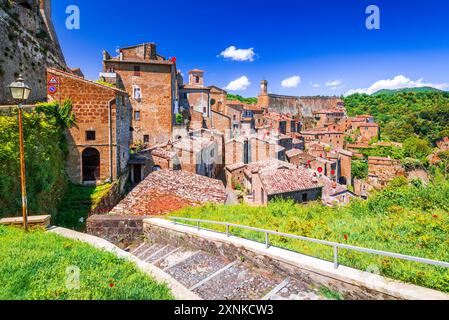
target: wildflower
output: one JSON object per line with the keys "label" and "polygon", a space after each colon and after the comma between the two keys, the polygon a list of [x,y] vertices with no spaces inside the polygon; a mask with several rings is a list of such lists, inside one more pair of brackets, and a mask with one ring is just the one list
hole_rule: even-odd
{"label": "wildflower", "polygon": [[345,233],[344,238],[347,242],[348,238],[348,237]]}
{"label": "wildflower", "polygon": [[113,288],[115,286],[114,283],[110,283],[109,286],[111,288]]}

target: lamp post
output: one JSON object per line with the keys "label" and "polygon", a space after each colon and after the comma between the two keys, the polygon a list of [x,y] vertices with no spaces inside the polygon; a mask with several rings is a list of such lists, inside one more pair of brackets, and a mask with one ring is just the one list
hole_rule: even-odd
{"label": "lamp post", "polygon": [[23,134],[23,129],[22,116],[23,110],[22,103],[27,100],[32,89],[27,85],[24,82],[21,75],[19,75],[18,79],[9,86],[10,91],[13,99],[18,101],[18,110],[19,132],[20,156],[21,178],[22,207],[23,224],[25,231],[28,231],[28,223],[27,200],[26,186],[25,163],[24,143]]}

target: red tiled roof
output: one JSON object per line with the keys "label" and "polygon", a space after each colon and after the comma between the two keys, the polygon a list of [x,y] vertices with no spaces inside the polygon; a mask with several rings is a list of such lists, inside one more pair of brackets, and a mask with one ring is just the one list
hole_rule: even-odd
{"label": "red tiled roof", "polygon": [[186,206],[198,205],[210,202],[215,203],[224,204],[227,198],[226,191],[222,181],[209,178],[184,171],[161,170],[152,173],[138,185],[121,201],[117,207],[113,209],[113,213],[131,215],[146,215],[168,213]]}
{"label": "red tiled roof", "polygon": [[263,186],[268,195],[274,195],[287,193],[304,190],[308,190],[322,187],[323,185],[319,183],[318,179],[314,177],[312,173],[308,169],[302,168],[297,169],[284,169],[269,171],[264,171],[260,173],[260,178]]}

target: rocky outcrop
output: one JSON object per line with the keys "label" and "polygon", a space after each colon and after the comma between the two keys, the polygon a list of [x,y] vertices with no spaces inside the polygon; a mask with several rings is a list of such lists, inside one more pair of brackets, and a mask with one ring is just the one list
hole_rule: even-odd
{"label": "rocky outcrop", "polygon": [[14,81],[18,74],[22,73],[27,84],[31,86],[32,90],[28,103],[33,103],[46,100],[46,67],[55,67],[66,71],[67,67],[51,20],[51,0],[0,0],[0,104],[13,104],[7,86]]}

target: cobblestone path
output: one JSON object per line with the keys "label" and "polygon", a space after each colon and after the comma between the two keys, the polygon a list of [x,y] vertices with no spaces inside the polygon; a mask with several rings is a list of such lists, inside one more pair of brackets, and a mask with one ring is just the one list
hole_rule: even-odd
{"label": "cobblestone path", "polygon": [[184,248],[179,248],[158,244],[142,243],[129,251],[138,258],[154,265],[163,270],[189,289],[205,300],[326,300],[323,296],[319,294],[319,288],[314,288],[296,279],[282,277],[253,267],[242,261],[229,261],[222,257],[217,257],[202,251],[191,251]]}

